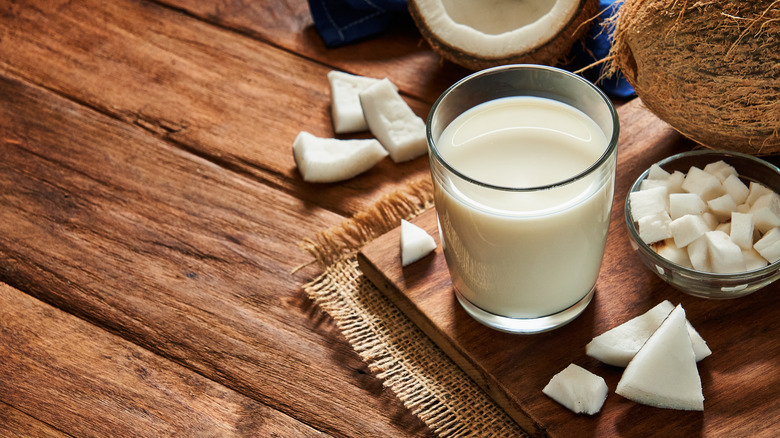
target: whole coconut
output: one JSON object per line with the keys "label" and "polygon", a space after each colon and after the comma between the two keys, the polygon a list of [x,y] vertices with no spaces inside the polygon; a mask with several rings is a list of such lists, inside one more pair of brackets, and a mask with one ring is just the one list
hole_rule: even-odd
{"label": "whole coconut", "polygon": [[613,29],[612,68],[619,68],[647,107],[659,117],[684,135],[707,147],[732,150],[758,155],[780,154],[780,1],[742,1],[626,0],[620,10]]}

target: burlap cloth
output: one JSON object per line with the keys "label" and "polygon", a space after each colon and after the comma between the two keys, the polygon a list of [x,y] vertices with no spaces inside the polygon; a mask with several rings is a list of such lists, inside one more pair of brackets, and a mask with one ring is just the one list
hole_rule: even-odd
{"label": "burlap cloth", "polygon": [[364,244],[400,225],[400,218],[410,219],[432,206],[432,186],[429,178],[422,178],[408,184],[404,189],[383,198],[368,210],[349,219],[335,228],[323,231],[301,243],[302,248],[314,255],[323,270],[322,274],[302,287],[310,299],[331,316],[347,340],[376,376],[416,415],[437,435],[443,437],[518,437],[527,436],[504,411],[374,285],[363,275],[358,265],[356,254]]}

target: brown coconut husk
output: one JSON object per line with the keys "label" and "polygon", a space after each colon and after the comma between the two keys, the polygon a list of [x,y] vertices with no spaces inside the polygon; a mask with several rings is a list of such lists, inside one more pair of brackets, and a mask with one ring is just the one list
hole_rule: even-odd
{"label": "brown coconut husk", "polygon": [[741,1],[625,0],[614,23],[610,70],[620,69],[645,105],[659,117],[684,135],[707,147],[737,151],[757,155],[780,155],[780,1]]}
{"label": "brown coconut husk", "polygon": [[554,66],[563,63],[572,46],[589,30],[592,19],[598,14],[598,0],[581,0],[578,11],[555,37],[545,44],[531,51],[516,55],[498,58],[487,58],[465,53],[441,40],[429,29],[414,0],[408,0],[408,7],[411,15],[422,36],[429,44],[433,50],[449,61],[471,70],[480,70],[500,65],[515,64],[538,64]]}

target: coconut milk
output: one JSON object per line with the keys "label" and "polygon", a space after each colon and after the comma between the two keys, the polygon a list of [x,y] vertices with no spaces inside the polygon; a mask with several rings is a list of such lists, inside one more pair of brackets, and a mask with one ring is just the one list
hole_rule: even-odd
{"label": "coconut milk", "polygon": [[458,116],[442,133],[435,145],[442,159],[458,172],[472,180],[493,186],[528,189],[523,191],[498,189],[455,178],[435,185],[435,199],[445,255],[454,286],[469,302],[490,313],[513,318],[534,318],[560,312],[579,302],[594,289],[601,263],[609,221],[614,183],[614,158],[603,170],[589,173],[575,181],[555,186],[593,167],[607,150],[607,139],[597,124],[582,112],[564,103],[544,98],[523,96],[497,99],[477,106]]}

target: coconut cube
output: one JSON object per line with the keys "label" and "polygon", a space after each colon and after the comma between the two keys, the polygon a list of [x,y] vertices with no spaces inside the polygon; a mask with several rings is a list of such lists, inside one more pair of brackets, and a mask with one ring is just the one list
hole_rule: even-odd
{"label": "coconut cube", "polygon": [[671,223],[671,219],[666,211],[662,211],[648,216],[643,217],[637,221],[640,238],[647,244],[650,244],[664,240],[672,237],[670,225]]}
{"label": "coconut cube", "polygon": [[672,221],[669,225],[674,242],[677,247],[682,248],[686,246],[706,233],[710,231],[709,227],[699,215],[688,214]]}
{"label": "coconut cube", "polygon": [[747,199],[749,192],[748,186],[744,184],[737,175],[730,175],[721,183],[724,189],[732,198],[738,204],[743,204]]}
{"label": "coconut cube", "polygon": [[402,266],[407,266],[421,259],[436,249],[436,244],[432,236],[423,229],[403,219],[401,221],[401,256]]}
{"label": "coconut cube", "polygon": [[717,227],[720,223],[718,219],[715,215],[708,211],[707,211],[703,213],[702,212],[701,216],[705,223],[706,223],[710,230],[713,230],[717,228]]}
{"label": "coconut cube", "polygon": [[705,236],[703,236],[692,242],[686,247],[691,264],[695,270],[706,272],[711,272],[711,267],[709,259],[708,246],[707,240]]}
{"label": "coconut cube", "polygon": [[655,251],[660,255],[671,262],[687,268],[693,268],[686,248],[676,245],[674,239],[667,239],[662,242],[657,243],[655,246]]}
{"label": "coconut cube", "polygon": [[657,187],[664,187],[667,189],[667,193],[680,193],[684,191],[681,186],[685,176],[681,171],[675,171],[664,178],[661,174],[657,174],[655,178],[651,178],[650,175],[640,183],[640,190],[646,190]]}
{"label": "coconut cube", "polygon": [[671,193],[669,196],[669,209],[670,217],[674,220],[686,215],[699,215],[707,211],[707,205],[696,193]]}
{"label": "coconut cube", "polygon": [[728,193],[707,202],[710,212],[714,214],[720,221],[730,218],[732,212],[737,209],[737,205],[733,198]]}
{"label": "coconut cube", "polygon": [[759,183],[751,181],[749,184],[749,191],[748,196],[745,202],[752,206],[756,200],[763,196],[767,194],[773,193],[773,191],[767,187]]}
{"label": "coconut cube", "polygon": [[631,213],[635,221],[638,221],[646,216],[650,216],[667,211],[668,197],[668,192],[666,188],[661,186],[652,188],[646,190],[634,191],[629,194],[629,198]]}
{"label": "coconut cube", "polygon": [[331,105],[332,121],[335,133],[351,133],[369,130],[368,129],[359,97],[359,93],[379,81],[379,79],[349,74],[344,72],[332,70],[326,75],[329,81],[331,92]]}
{"label": "coconut cube", "polygon": [[731,241],[728,234],[719,230],[708,232],[705,234],[712,272],[719,273],[730,273],[745,272],[745,267],[744,259],[741,249],[738,245]]}
{"label": "coconut cube", "polygon": [[731,217],[731,223],[729,235],[731,240],[743,250],[748,250],[752,248],[753,244],[753,237],[754,233],[753,218],[752,214],[746,213],[732,212]]}
{"label": "coconut cube", "polygon": [[392,160],[397,163],[411,160],[427,153],[427,143],[425,122],[413,112],[411,108],[400,95],[396,87],[388,79],[383,79],[359,93],[360,100],[368,127],[372,133],[389,153]]}
{"label": "coconut cube", "polygon": [[608,394],[608,387],[604,379],[575,364],[571,364],[553,377],[543,389],[543,393],[575,413],[581,413],[592,415],[599,412]]}
{"label": "coconut cube", "polygon": [[719,179],[715,176],[693,165],[689,170],[682,185],[683,190],[690,193],[697,193],[705,202],[723,195],[725,191]]}
{"label": "coconut cube", "polygon": [[646,179],[651,180],[665,180],[671,176],[671,174],[662,168],[660,166],[658,163],[653,163],[650,167],[648,171],[648,175]]}
{"label": "coconut cube", "polygon": [[294,141],[293,146],[294,160],[305,182],[328,183],[341,181],[351,178],[370,169],[389,154],[375,139],[361,139],[347,140],[317,137],[305,131],[301,131]]}
{"label": "coconut cube", "polygon": [[702,170],[715,176],[722,182],[729,176],[737,176],[738,174],[735,168],[722,160],[721,160],[707,164]]}
{"label": "coconut cube", "polygon": [[770,263],[763,257],[753,248],[750,249],[742,251],[744,260],[745,262],[746,270],[749,271],[763,268]]}
{"label": "coconut cube", "polygon": [[773,263],[780,259],[780,228],[776,227],[765,233],[762,238],[757,241],[754,245],[754,249],[765,259],[770,263]]}
{"label": "coconut cube", "polygon": [[750,211],[753,215],[754,226],[763,234],[772,228],[780,226],[780,195],[771,191],[755,200],[751,207]]}

